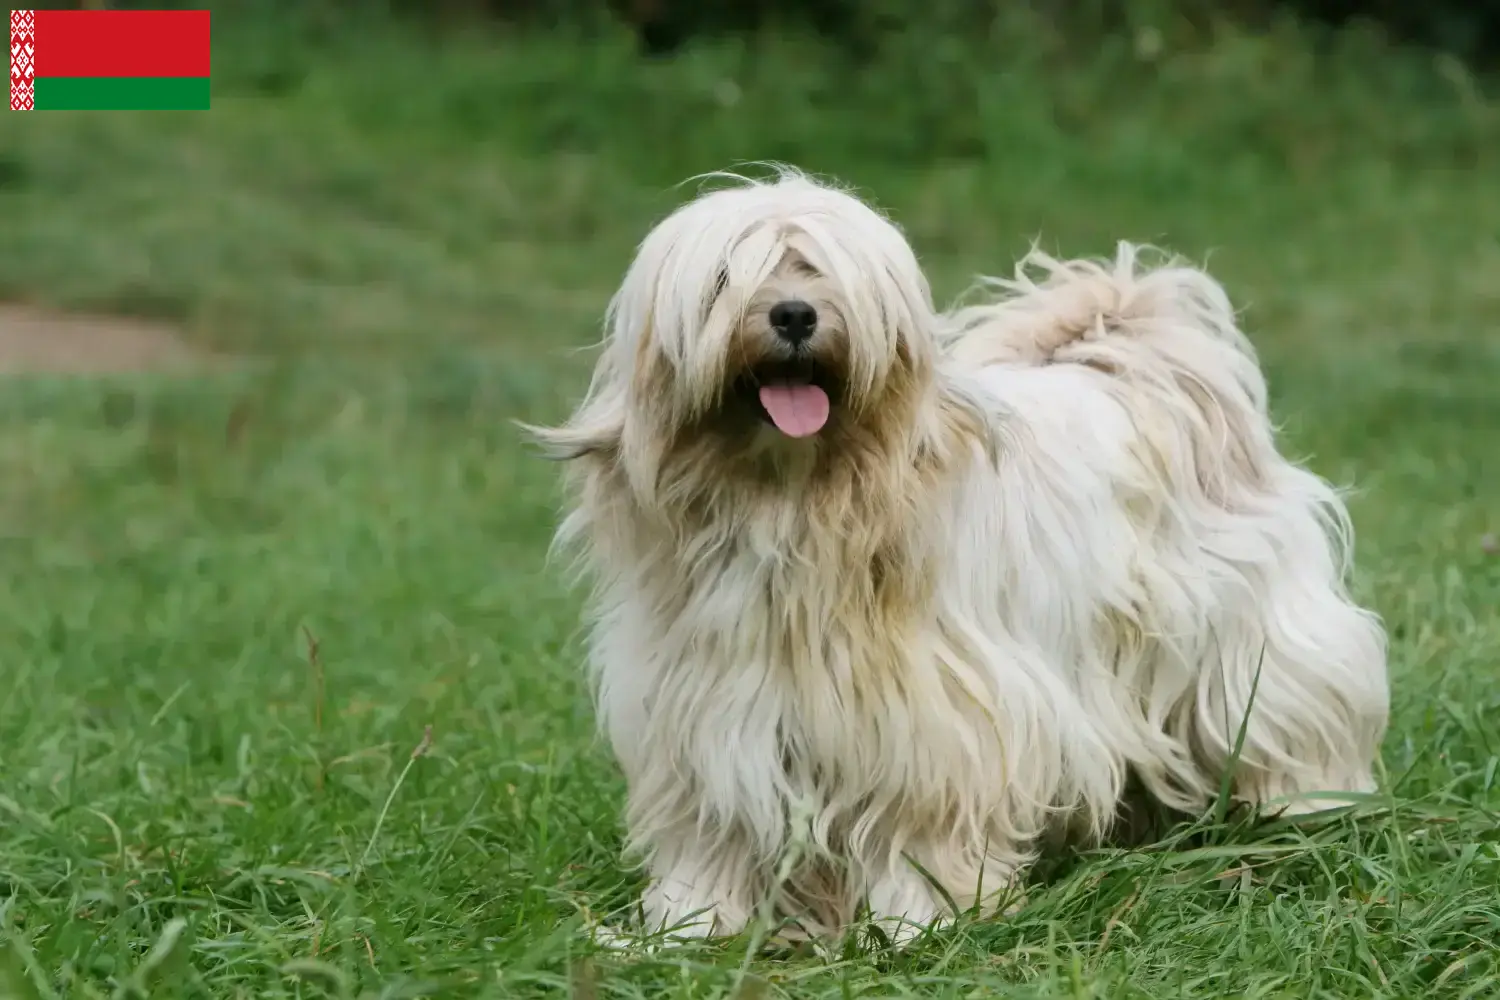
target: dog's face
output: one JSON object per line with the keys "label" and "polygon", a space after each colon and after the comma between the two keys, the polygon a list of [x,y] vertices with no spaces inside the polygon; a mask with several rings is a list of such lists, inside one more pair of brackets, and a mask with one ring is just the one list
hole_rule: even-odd
{"label": "dog's face", "polygon": [[[776,264],[767,279],[752,291],[740,309],[729,303],[725,311],[739,311],[739,321],[730,334],[728,380],[715,407],[726,430],[749,435],[759,424],[791,439],[807,438],[825,431],[837,412],[844,414],[855,401],[851,393],[851,348],[846,302],[838,287],[801,253],[790,249]],[[716,299],[731,295],[727,269],[721,271]]]}
{"label": "dog's face", "polygon": [[710,462],[726,480],[741,472],[766,473],[765,456],[816,453],[824,464],[882,448],[907,423],[930,378],[935,351],[930,291],[909,245],[896,227],[855,197],[791,174],[771,183],[749,183],[703,195],[666,218],[644,239],[610,307],[608,336],[589,396],[568,427],[552,434],[553,447],[575,454],[604,451],[619,457],[642,492],[658,484],[668,465],[679,479],[687,476],[686,464]]}
{"label": "dog's face", "polygon": [[656,434],[678,435],[702,432],[749,438],[798,440],[828,435],[870,418],[888,392],[904,386],[927,360],[931,305],[925,280],[906,241],[895,227],[854,197],[796,178],[713,192],[685,206],[661,223],[644,241],[614,303],[613,346],[622,369],[628,356],[633,411],[657,417]]}

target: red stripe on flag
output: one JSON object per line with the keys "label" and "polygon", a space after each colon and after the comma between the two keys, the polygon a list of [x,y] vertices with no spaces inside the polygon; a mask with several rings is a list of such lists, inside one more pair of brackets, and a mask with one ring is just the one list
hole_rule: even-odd
{"label": "red stripe on flag", "polygon": [[40,10],[35,15],[36,78],[62,77],[85,78],[112,77],[207,77],[211,75],[210,11]]}

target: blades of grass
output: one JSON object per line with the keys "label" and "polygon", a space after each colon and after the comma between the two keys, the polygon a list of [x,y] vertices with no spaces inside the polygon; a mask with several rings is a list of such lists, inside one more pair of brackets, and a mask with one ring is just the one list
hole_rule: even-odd
{"label": "blades of grass", "polygon": [[28,942],[15,929],[7,927],[4,942],[0,944],[0,994],[18,1000],[59,1000],[37,963],[35,955]]}
{"label": "blades of grass", "polygon": [[432,728],[430,724],[425,727],[423,737],[410,753],[408,760],[399,773],[388,794],[377,817],[369,839],[351,877],[356,882],[365,870],[389,811],[396,796],[418,758],[424,755],[431,746],[432,738]]}
{"label": "blades of grass", "polygon": [[1219,792],[1212,812],[1215,824],[1222,827],[1228,815],[1230,799],[1233,786],[1234,768],[1241,756],[1256,698],[1264,664],[1265,648],[1263,644],[1245,709],[1239,725],[1234,746],[1225,766],[1224,773],[1221,777]]}

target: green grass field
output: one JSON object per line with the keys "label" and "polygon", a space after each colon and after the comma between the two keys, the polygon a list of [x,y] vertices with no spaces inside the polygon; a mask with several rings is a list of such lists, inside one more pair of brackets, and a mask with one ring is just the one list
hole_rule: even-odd
{"label": "green grass field", "polygon": [[[223,45],[210,114],[9,115],[0,129],[0,300],[163,319],[236,362],[199,377],[7,378],[0,404],[0,997],[270,997],[1488,997],[1500,994],[1500,557],[1484,537],[1500,530],[1500,109],[1451,65],[1355,42],[1318,63],[1296,33],[1266,41],[1234,36],[1130,74],[1047,69],[1042,59],[938,78],[925,98],[897,73],[854,82],[803,41],[756,51],[725,42],[642,67],[622,40],[459,39],[397,59],[397,41],[373,31],[353,42]],[[1023,911],[1004,921],[966,921],[899,954],[857,943],[837,955],[747,956],[746,941],[635,956],[594,950],[582,925],[631,902],[640,878],[618,862],[620,782],[593,729],[579,664],[576,597],[543,561],[556,504],[555,469],[526,453],[510,421],[557,418],[581,391],[599,315],[635,243],[692,173],[775,157],[852,181],[904,224],[945,297],[979,271],[1003,272],[1032,238],[1068,255],[1107,252],[1118,237],[1156,242],[1210,263],[1240,304],[1268,371],[1287,448],[1355,493],[1359,593],[1386,617],[1392,636],[1394,719],[1385,751],[1389,805],[1304,830],[1214,825],[1149,851],[1083,853],[1045,866]]]}

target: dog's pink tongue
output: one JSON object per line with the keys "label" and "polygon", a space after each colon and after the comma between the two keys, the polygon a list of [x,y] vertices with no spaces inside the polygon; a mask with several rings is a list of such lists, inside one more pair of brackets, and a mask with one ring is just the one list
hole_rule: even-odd
{"label": "dog's pink tongue", "polygon": [[759,399],[776,427],[788,436],[799,438],[815,434],[826,424],[830,409],[829,399],[824,390],[814,385],[762,385],[759,390]]}

